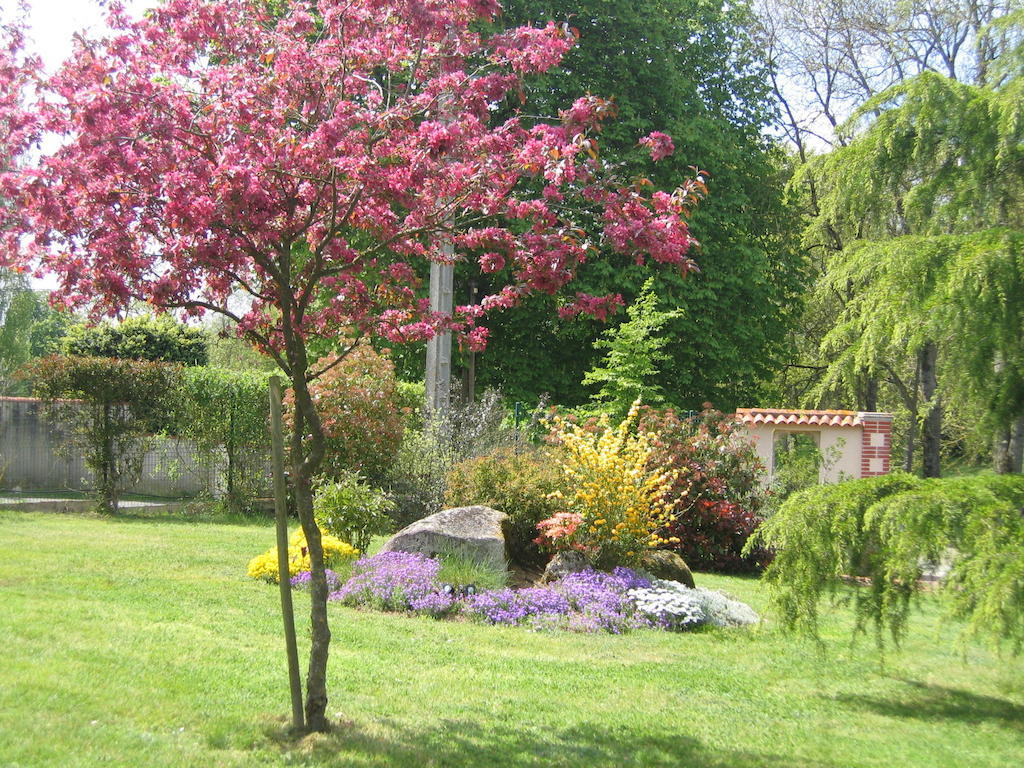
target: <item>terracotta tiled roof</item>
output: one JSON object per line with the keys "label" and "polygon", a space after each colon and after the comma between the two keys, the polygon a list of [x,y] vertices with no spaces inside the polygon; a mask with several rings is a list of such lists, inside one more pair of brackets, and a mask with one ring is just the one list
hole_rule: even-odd
{"label": "terracotta tiled roof", "polygon": [[767,424],[852,427],[861,426],[863,422],[860,413],[854,411],[834,410],[796,410],[774,409],[742,408],[737,410],[737,417],[744,423],[750,425]]}

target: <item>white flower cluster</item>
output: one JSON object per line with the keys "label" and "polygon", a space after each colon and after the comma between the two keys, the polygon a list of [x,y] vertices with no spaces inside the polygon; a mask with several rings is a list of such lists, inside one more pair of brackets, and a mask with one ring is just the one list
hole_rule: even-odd
{"label": "white flower cluster", "polygon": [[700,587],[692,590],[679,582],[655,579],[650,588],[633,589],[628,592],[639,613],[667,628],[679,630],[690,629],[706,623],[722,627],[744,626],[757,623],[759,618],[756,612],[746,604],[732,599],[720,592]]}
{"label": "white flower cluster", "polygon": [[649,588],[640,588],[631,590],[627,593],[634,603],[638,612],[666,629],[681,630],[690,629],[707,622],[707,617],[702,609],[700,597],[696,590],[691,590],[678,583],[658,580]]}

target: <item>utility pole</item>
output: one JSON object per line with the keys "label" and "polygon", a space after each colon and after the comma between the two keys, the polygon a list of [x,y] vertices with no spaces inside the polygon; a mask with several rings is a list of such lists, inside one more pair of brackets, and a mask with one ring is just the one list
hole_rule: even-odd
{"label": "utility pole", "polygon": [[[472,404],[475,400],[475,364],[476,353],[471,349],[467,349],[465,353],[466,359],[462,393],[465,404]],[[477,302],[477,285],[475,280],[471,279],[469,285],[469,304],[474,306]]]}
{"label": "utility pole", "polygon": [[[425,414],[428,420],[437,415],[446,413],[450,410],[451,400],[451,332],[446,330],[433,336],[427,343],[425,382]],[[450,238],[446,236],[441,246],[442,262],[431,262],[430,268],[429,287],[430,308],[432,312],[440,312],[450,317],[453,313],[454,248]],[[438,111],[444,121],[449,122],[451,118],[451,93],[445,92],[439,98]],[[453,31],[449,30],[447,43],[454,43]]]}
{"label": "utility pole", "polygon": [[[450,408],[451,386],[451,332],[446,330],[435,335],[427,342],[425,384],[427,414],[446,412]],[[444,313],[450,316],[453,312],[453,289],[454,267],[453,263],[442,263],[432,262],[430,266],[430,280],[429,287],[431,311]],[[451,256],[453,252],[453,246],[449,243],[442,247],[446,255]]]}

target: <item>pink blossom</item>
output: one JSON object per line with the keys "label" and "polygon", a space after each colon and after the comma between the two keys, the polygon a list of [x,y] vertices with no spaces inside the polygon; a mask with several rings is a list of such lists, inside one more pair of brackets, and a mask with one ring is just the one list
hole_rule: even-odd
{"label": "pink blossom", "polygon": [[[570,292],[581,264],[604,249],[690,271],[693,240],[685,219],[703,190],[700,177],[673,193],[640,194],[599,157],[597,135],[615,111],[612,101],[586,96],[561,111],[559,123],[523,125],[516,117],[494,125],[490,105],[521,93],[527,75],[556,66],[577,38],[565,25],[513,29],[488,36],[474,22],[499,13],[495,0],[319,0],[285,0],[269,15],[262,0],[166,0],[137,22],[112,5],[109,37],[82,44],[52,77],[43,76],[38,58],[24,56],[20,29],[0,29],[0,199],[0,266],[53,275],[57,282],[54,301],[98,317],[140,300],[169,311],[224,314],[286,368],[285,341],[377,334],[396,342],[423,340],[445,329],[460,335],[474,348],[486,342],[479,316],[513,306],[537,291],[560,297],[564,317],[584,313],[604,318],[622,303],[616,296],[594,297]],[[431,313],[419,275],[425,260],[466,262],[502,279],[478,304],[447,317]],[[657,160],[672,151],[671,138],[656,131],[641,141]],[[60,137],[57,148],[36,149],[44,131]],[[409,61],[418,60],[415,87],[409,87]],[[246,302],[228,301],[240,291]]]}
{"label": "pink blossom", "polygon": [[656,162],[673,153],[675,148],[672,138],[668,135],[659,131],[653,131],[638,142],[649,149],[652,159]]}

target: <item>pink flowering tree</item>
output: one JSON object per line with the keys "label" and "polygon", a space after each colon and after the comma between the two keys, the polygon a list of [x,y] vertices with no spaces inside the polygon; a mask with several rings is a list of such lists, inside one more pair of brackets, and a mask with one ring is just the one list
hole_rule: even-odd
{"label": "pink flowering tree", "polygon": [[[602,315],[621,303],[620,297],[573,294],[568,290],[580,263],[604,246],[686,271],[694,267],[686,215],[704,189],[699,174],[672,193],[646,193],[643,183],[617,177],[598,155],[596,133],[613,112],[611,103],[589,96],[569,106],[549,124],[515,115],[524,77],[553,67],[575,40],[572,31],[552,24],[485,35],[479,31],[500,11],[495,0],[167,0],[137,23],[111,3],[110,34],[101,40],[80,38],[70,59],[50,78],[21,53],[16,31],[0,55],[1,195],[5,265],[52,274],[58,282],[54,300],[103,317],[138,301],[187,316],[220,313],[275,360],[290,382],[295,406],[289,458],[298,514],[311,552],[311,644],[304,709],[309,730],[327,728],[328,593],[319,535],[312,516],[311,481],[324,457],[324,432],[309,383],[336,364],[358,340],[376,334],[394,342],[421,340],[448,329],[473,348],[484,345],[487,331],[476,323],[487,312],[512,306],[533,291],[565,295],[562,312]],[[448,316],[431,314],[415,268],[425,261],[464,261],[508,277],[499,291]],[[352,340],[332,359],[311,360],[310,344],[319,338]],[[654,134],[642,140],[656,159],[672,151],[669,136]]]}

